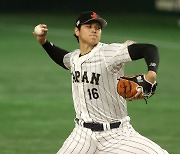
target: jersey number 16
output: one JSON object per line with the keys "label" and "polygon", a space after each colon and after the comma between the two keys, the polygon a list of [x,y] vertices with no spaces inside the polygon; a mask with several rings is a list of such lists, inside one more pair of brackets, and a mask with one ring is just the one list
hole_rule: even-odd
{"label": "jersey number 16", "polygon": [[88,89],[88,92],[90,100],[93,99],[98,99],[99,97],[98,90],[95,88],[91,88],[93,89]]}

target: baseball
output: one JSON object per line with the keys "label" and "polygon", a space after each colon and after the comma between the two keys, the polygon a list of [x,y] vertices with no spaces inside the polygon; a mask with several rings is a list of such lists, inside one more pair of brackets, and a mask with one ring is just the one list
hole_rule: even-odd
{"label": "baseball", "polygon": [[45,33],[41,30],[43,29],[39,26],[41,25],[37,25],[34,29],[35,34],[38,35],[43,35]]}

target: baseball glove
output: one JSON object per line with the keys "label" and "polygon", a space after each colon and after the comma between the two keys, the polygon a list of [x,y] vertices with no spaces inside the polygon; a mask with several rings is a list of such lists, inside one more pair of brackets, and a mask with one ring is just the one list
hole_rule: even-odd
{"label": "baseball glove", "polygon": [[[157,84],[156,82],[154,83],[153,84],[146,80],[144,75],[142,74],[138,75],[132,76],[126,76],[120,77],[120,78],[117,85],[117,90],[118,94],[122,96],[123,98],[127,99],[131,98],[137,93],[140,88],[142,88],[142,93],[135,99],[145,99],[145,100],[154,94],[155,94],[155,89],[156,91]],[[147,104],[147,101],[146,102]]]}

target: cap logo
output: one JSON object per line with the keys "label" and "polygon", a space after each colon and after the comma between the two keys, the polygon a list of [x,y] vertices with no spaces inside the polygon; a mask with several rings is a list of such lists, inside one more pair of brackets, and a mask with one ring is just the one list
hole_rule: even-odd
{"label": "cap logo", "polygon": [[97,18],[97,15],[94,11],[93,14],[90,16],[93,18]]}
{"label": "cap logo", "polygon": [[76,24],[77,27],[80,23],[80,20],[78,20]]}

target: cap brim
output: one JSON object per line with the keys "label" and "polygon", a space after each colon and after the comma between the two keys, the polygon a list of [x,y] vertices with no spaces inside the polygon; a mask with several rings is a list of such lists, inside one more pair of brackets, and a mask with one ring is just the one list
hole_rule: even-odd
{"label": "cap brim", "polygon": [[85,22],[81,23],[82,24],[88,23],[90,21],[97,21],[102,25],[100,26],[104,27],[108,24],[107,23],[103,18],[94,18],[90,19]]}

